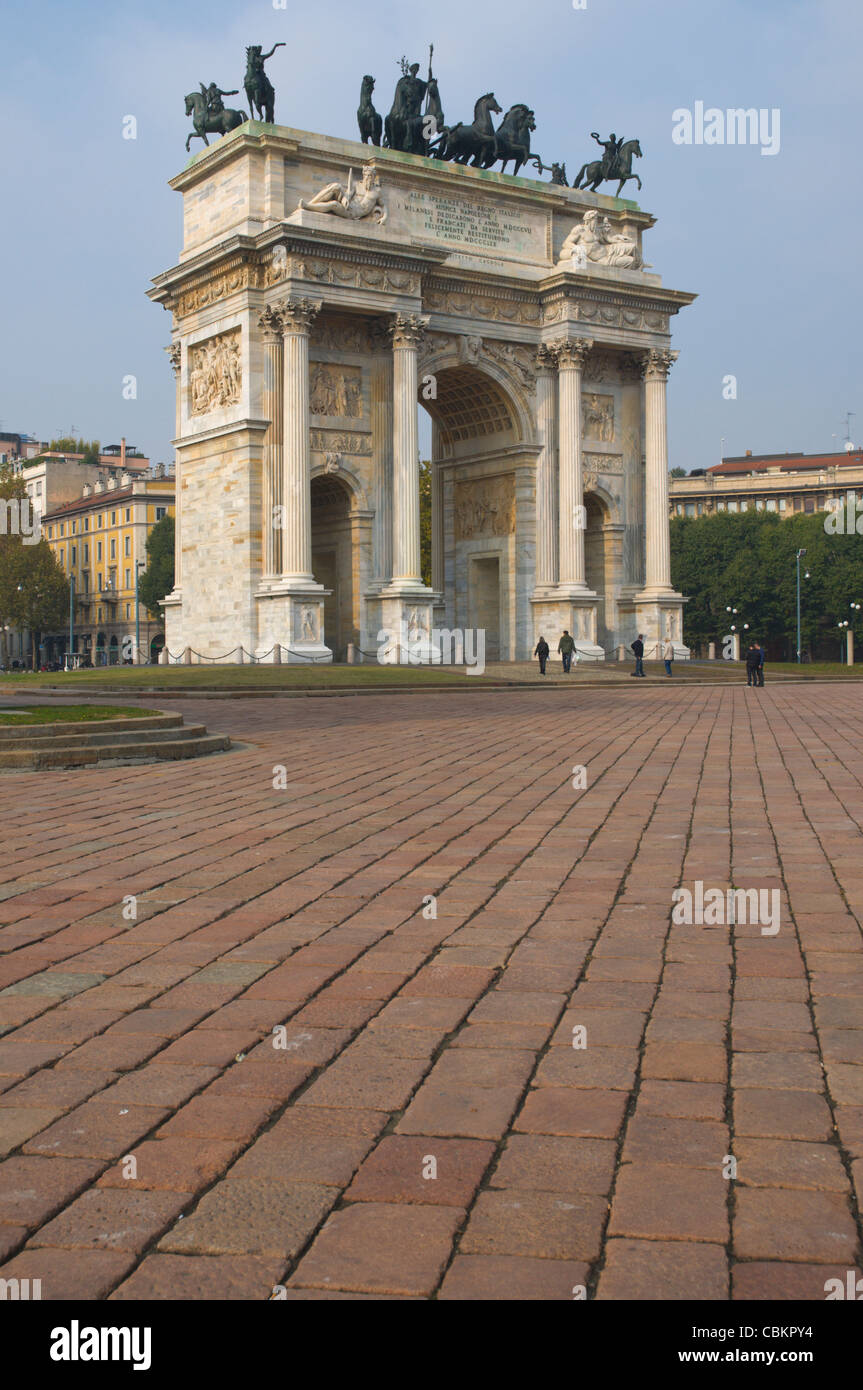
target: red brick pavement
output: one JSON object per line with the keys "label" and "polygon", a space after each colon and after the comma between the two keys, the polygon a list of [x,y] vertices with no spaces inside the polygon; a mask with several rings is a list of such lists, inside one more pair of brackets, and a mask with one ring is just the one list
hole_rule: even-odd
{"label": "red brick pavement", "polygon": [[[285,1298],[610,1299],[823,1299],[825,1280],[859,1268],[863,1171],[863,748],[857,687],[810,684],[780,689],[667,689],[273,700],[183,701],[182,711],[242,740],[241,750],[197,763],[6,777],[0,917],[0,1277],[41,1277],[44,1298]],[[774,937],[754,925],[676,925],[671,891],[696,883],[777,891],[782,925]],[[572,789],[574,766],[587,767],[587,789]],[[288,789],[273,789],[275,766],[288,768]]]}

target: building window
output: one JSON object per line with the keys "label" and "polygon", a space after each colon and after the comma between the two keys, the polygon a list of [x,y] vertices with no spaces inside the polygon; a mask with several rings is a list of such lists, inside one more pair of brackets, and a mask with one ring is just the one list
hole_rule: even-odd
{"label": "building window", "polygon": [[161,506],[157,506],[155,509],[155,516],[157,522],[165,517],[167,513],[167,507]]}
{"label": "building window", "polygon": [[85,570],[86,571],[82,571],[81,582],[81,592],[87,594],[89,590],[89,572]]}
{"label": "building window", "polygon": [[77,534],[77,521],[73,520],[71,524],[71,528],[72,534]]}
{"label": "building window", "polygon": [[64,565],[64,561],[65,553],[64,547],[60,547],[58,551],[60,566]]}
{"label": "building window", "polygon": [[111,537],[110,544],[110,557],[112,560],[116,559],[116,539]]}
{"label": "building window", "polygon": [[102,554],[102,542],[101,540],[97,542],[96,549],[96,556],[97,562],[101,562],[103,557]]}
{"label": "building window", "polygon": [[687,503],[685,509],[685,515],[688,517],[695,517],[695,503]]}
{"label": "building window", "polygon": [[89,530],[89,517],[84,517],[84,530],[88,532]]}
{"label": "building window", "polygon": [[716,504],[716,511],[726,511],[726,502],[722,500],[718,500]]}
{"label": "building window", "polygon": [[803,510],[803,498],[797,495],[794,499],[794,511],[799,512]]}
{"label": "building window", "polygon": [[124,554],[127,558],[131,556],[131,537],[128,535],[126,535],[124,541]]}
{"label": "building window", "polygon": [[[100,605],[97,609],[97,620],[100,624],[102,622],[103,612],[102,608]],[[101,578],[100,580],[100,591],[101,589]]]}
{"label": "building window", "polygon": [[766,510],[770,512],[776,512],[777,508],[777,504],[775,499],[768,499],[766,503]]}
{"label": "building window", "polygon": [[65,524],[61,522],[60,526],[59,531],[61,537],[64,535],[65,531]]}
{"label": "building window", "polygon": [[786,509],[786,499],[781,497],[778,501],[778,510],[783,513]]}
{"label": "building window", "polygon": [[129,568],[125,568],[125,582],[124,587],[128,590],[131,586],[131,572]]}
{"label": "building window", "polygon": [[815,498],[807,495],[804,499],[804,513],[814,513],[815,509]]}
{"label": "building window", "polygon": [[111,510],[111,524],[112,526],[116,525],[116,517],[117,515],[116,510]]}
{"label": "building window", "polygon": [[125,521],[128,523],[131,519],[131,508],[127,507],[125,510]]}
{"label": "building window", "polygon": [[87,563],[89,562],[89,544],[85,542],[84,547],[84,562]]}
{"label": "building window", "polygon": [[739,508],[740,512],[745,512],[748,510],[749,504],[747,499],[741,499],[739,504]]}
{"label": "building window", "polygon": [[53,526],[48,528],[48,535],[49,539],[53,539]]}
{"label": "building window", "polygon": [[77,547],[73,545],[70,549],[71,549],[71,564],[75,565],[77,561]]}
{"label": "building window", "polygon": [[128,621],[130,618],[130,611],[131,605],[127,602],[125,606],[125,616]]}

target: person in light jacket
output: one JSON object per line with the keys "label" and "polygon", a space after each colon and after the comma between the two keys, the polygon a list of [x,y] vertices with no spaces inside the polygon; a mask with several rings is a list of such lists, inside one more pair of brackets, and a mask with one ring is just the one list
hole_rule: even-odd
{"label": "person in light jacket", "polygon": [[665,640],[663,651],[663,656],[665,667],[666,675],[672,677],[672,662],[674,658],[674,644],[670,637]]}

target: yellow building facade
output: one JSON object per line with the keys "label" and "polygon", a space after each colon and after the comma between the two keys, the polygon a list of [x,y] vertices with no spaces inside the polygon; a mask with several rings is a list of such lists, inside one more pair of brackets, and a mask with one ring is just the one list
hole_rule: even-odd
{"label": "yellow building facade", "polygon": [[[132,661],[135,648],[137,577],[147,566],[146,541],[154,525],[166,515],[175,515],[175,483],[173,475],[136,477],[125,474],[85,485],[82,497],[45,513],[41,518],[42,534],[74,588],[73,651],[98,666]],[[161,618],[153,619],[142,602],[139,606],[139,662],[155,660],[164,643],[164,624]],[[60,660],[69,647],[68,626],[65,632],[47,636],[44,661]]]}

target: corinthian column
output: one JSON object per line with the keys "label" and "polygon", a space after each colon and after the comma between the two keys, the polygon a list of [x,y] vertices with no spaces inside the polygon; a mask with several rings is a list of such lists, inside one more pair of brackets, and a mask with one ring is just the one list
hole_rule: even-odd
{"label": "corinthian column", "polygon": [[276,305],[283,326],[283,381],[282,540],[281,579],[292,587],[307,587],[314,583],[311,555],[310,432],[309,394],[309,334],[311,322],[320,310],[322,302],[289,297]]}
{"label": "corinthian column", "polygon": [[536,358],[537,426],[541,452],[537,461],[536,484],[536,586],[541,587],[553,585],[556,579],[558,547],[558,526],[556,504],[555,454],[556,438],[555,368],[554,354],[544,345],[538,350]]}
{"label": "corinthian column", "polygon": [[555,345],[558,360],[559,434],[559,585],[587,592],[585,570],[583,480],[582,475],[582,373],[584,362],[594,343],[589,338],[564,339]]}
{"label": "corinthian column", "polygon": [[[181,490],[180,451],[175,454],[175,502],[174,506],[175,540],[175,558],[174,593],[181,588],[181,563],[182,559],[181,538]],[[175,381],[175,437],[178,441],[182,432],[182,344],[178,341],[172,343],[167,349]]]}
{"label": "corinthian column", "polygon": [[644,356],[642,364],[645,399],[645,437],[646,479],[645,509],[646,573],[645,593],[672,593],[670,569],[669,504],[667,442],[666,384],[669,371],[678,354],[668,349],[649,349]]}
{"label": "corinthian column", "polygon": [[264,344],[263,415],[269,422],[263,447],[262,484],[262,578],[270,580],[281,574],[281,526],[277,524],[277,518],[282,516],[282,478],[284,381],[283,376],[283,322],[280,313],[271,306],[267,306],[259,320]]}
{"label": "corinthian column", "polygon": [[394,380],[393,480],[394,484],[393,528],[393,584],[403,587],[422,587],[420,556],[420,516],[417,402],[418,380],[418,349],[429,319],[420,316],[398,314],[391,327],[394,363]]}

